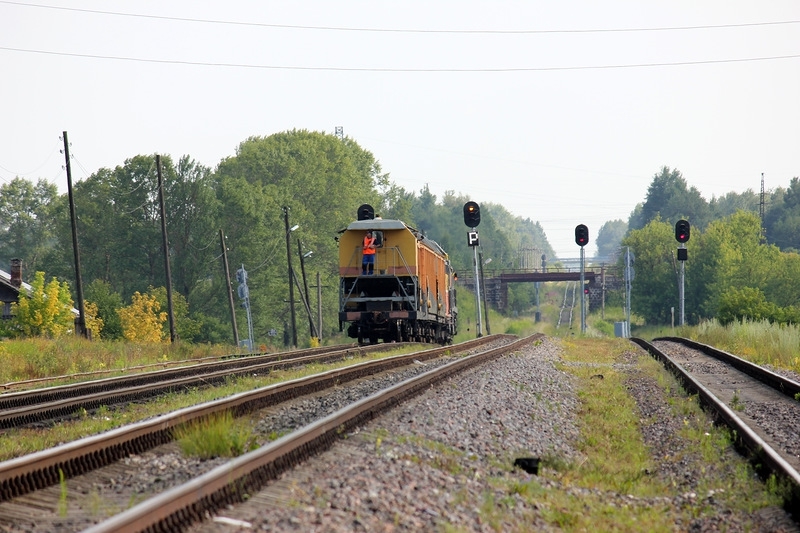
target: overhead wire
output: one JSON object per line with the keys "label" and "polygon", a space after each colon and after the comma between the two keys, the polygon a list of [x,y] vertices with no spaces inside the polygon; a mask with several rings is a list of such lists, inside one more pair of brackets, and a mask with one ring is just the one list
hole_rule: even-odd
{"label": "overhead wire", "polygon": [[[232,68],[275,70],[354,72],[441,73],[480,73],[564,71],[664,67],[718,64],[796,59],[800,54],[794,54],[685,61],[620,64],[557,66],[541,67],[457,68],[410,68],[342,67],[279,65],[215,62],[161,59],[76,53],[59,51],[0,46],[0,50],[16,52],[94,59],[163,64]],[[800,24],[800,20],[794,20],[678,26],[623,28],[602,28],[538,30],[451,30],[323,26],[274,24],[254,22],[167,16],[80,8],[4,0],[0,0],[1,4],[113,16],[197,23],[289,29],[362,32],[420,33],[441,34],[574,34],[681,31],[774,26]]]}
{"label": "overhead wire", "polygon": [[179,60],[171,60],[75,53],[0,46],[0,50],[16,52],[72,57],[160,64],[212,67],[238,68],[270,70],[317,71],[348,72],[420,73],[486,73],[594,70],[682,66],[770,61],[800,58],[800,54],[739,58],[668,62],[566,66],[536,67],[467,68],[392,68],[370,67],[326,67],[232,63]]}
{"label": "overhead wire", "polygon": [[30,171],[26,172],[17,172],[13,170],[9,169],[2,165],[0,165],[0,169],[1,169],[11,174],[15,174],[17,176],[25,176],[37,172],[46,165],[48,161],[52,158],[53,154],[57,152],[60,148],[60,144],[56,144],[53,148],[44,159],[40,165],[34,169]]}
{"label": "overhead wire", "polygon": [[549,34],[596,33],[646,32],[661,31],[683,31],[784,25],[799,24],[800,20],[753,22],[749,23],[734,23],[728,24],[627,28],[597,28],[575,29],[535,30],[481,30],[457,29],[453,30],[431,29],[354,27],[281,24],[185,17],[181,17],[89,9],[4,0],[0,0],[2,4],[96,14],[183,22],[287,29],[356,32],[416,33],[427,34]]}

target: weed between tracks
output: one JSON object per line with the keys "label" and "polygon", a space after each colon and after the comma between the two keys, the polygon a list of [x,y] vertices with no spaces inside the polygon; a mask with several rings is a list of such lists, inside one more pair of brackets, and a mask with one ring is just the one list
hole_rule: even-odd
{"label": "weed between tracks", "polygon": [[238,422],[229,410],[202,420],[175,429],[174,435],[181,449],[185,455],[208,459],[218,457],[236,457],[259,447],[251,426]]}

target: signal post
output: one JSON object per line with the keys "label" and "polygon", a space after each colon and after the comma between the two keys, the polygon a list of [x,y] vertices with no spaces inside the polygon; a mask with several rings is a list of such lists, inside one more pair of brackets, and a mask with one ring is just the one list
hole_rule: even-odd
{"label": "signal post", "polygon": [[583,224],[578,224],[575,229],[575,241],[580,247],[580,274],[581,296],[581,333],[585,333],[586,329],[585,291],[585,281],[584,277],[585,271],[585,253],[584,248],[589,242],[589,234],[588,227]]}
{"label": "signal post", "polygon": [[675,224],[675,234],[676,240],[681,244],[677,251],[677,258],[680,263],[679,301],[680,305],[680,326],[685,325],[684,295],[685,263],[688,258],[688,251],[685,243],[690,239],[690,225],[688,221],[681,219]]}
{"label": "signal post", "polygon": [[477,337],[482,337],[482,320],[480,290],[480,283],[479,268],[477,248],[479,245],[479,238],[478,233],[475,228],[480,224],[480,206],[475,202],[466,202],[463,208],[464,220],[466,226],[472,229],[468,233],[467,245],[473,248],[475,275],[477,318],[476,325]]}

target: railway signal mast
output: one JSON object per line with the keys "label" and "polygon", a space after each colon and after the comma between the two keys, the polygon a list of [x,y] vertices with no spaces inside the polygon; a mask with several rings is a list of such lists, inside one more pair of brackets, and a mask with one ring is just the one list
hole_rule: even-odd
{"label": "railway signal mast", "polygon": [[585,224],[580,224],[575,227],[575,241],[580,247],[580,284],[582,288],[581,293],[581,333],[585,333],[586,329],[585,292],[585,281],[584,277],[585,269],[585,252],[584,248],[589,242],[589,233],[588,228]]}
{"label": "railway signal mast", "polygon": [[677,258],[680,263],[679,297],[680,309],[680,326],[685,325],[684,293],[685,263],[688,258],[688,251],[685,244],[690,239],[690,225],[688,221],[681,219],[675,225],[675,234],[676,240],[681,244],[677,251]]}
{"label": "railway signal mast", "polygon": [[479,245],[479,240],[478,233],[475,228],[480,224],[480,206],[475,202],[471,201],[466,203],[463,208],[464,220],[466,226],[472,229],[468,233],[468,246],[473,248],[475,275],[477,318],[476,327],[477,337],[482,337],[482,319],[481,306],[480,287],[479,264],[477,248]]}

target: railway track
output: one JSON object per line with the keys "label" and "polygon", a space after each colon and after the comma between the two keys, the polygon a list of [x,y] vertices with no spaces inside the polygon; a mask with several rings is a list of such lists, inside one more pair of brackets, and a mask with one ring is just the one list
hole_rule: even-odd
{"label": "railway track", "polygon": [[[241,495],[243,490],[275,475],[295,462],[303,460],[320,447],[328,446],[344,429],[360,423],[445,376],[493,356],[497,352],[481,348],[490,343],[509,343],[513,336],[487,336],[466,343],[363,363],[234,396],[176,412],[37,453],[0,463],[0,529],[21,523],[41,523],[42,508],[58,509],[65,492],[90,492],[110,478],[132,478],[141,467],[123,460],[134,454],[151,454],[161,449],[163,456],[154,463],[166,465],[164,477],[171,477],[172,485],[185,481],[184,489],[200,499],[188,509],[176,510],[174,501],[165,507],[166,511],[153,511],[151,502],[163,500],[159,495],[145,503],[144,518],[113,518],[108,525],[98,525],[96,531],[172,530],[185,519],[196,520],[202,511]],[[173,466],[179,453],[173,440],[174,428],[189,422],[200,420],[221,412],[231,412],[240,417],[300,396],[339,387],[344,383],[379,374],[411,367],[414,373],[422,372],[438,358],[442,364],[455,358],[455,362],[443,365],[450,370],[423,372],[432,375],[424,380],[395,387],[395,391],[376,399],[359,401],[349,414],[331,415],[260,448],[261,453],[252,452],[233,461],[210,461],[205,466],[206,474],[193,481],[183,479],[194,474],[176,474],[178,468]],[[112,514],[126,507],[126,500],[114,499],[120,509],[109,509],[108,504],[98,493],[95,504],[84,504],[73,511],[80,516],[71,516],[72,509],[65,510],[65,516],[50,516],[44,531],[51,527],[67,531],[76,531],[97,520],[97,515]],[[452,352],[468,352],[481,349],[477,356],[453,357]],[[87,505],[97,505],[98,509],[88,512]],[[178,488],[174,487],[163,494],[174,494]],[[218,478],[212,482],[209,477],[213,471]],[[153,526],[141,527],[143,519]],[[185,502],[185,496],[179,496],[176,501]],[[128,496],[127,506],[135,496]],[[389,381],[399,379],[390,375]]]}
{"label": "railway track", "polygon": [[577,283],[573,281],[569,281],[566,285],[564,299],[559,313],[559,317],[556,326],[557,330],[563,325],[568,329],[572,327],[573,316],[576,303],[576,291]]}
{"label": "railway track", "polygon": [[651,343],[635,338],[630,339],[648,351],[679,377],[687,390],[698,395],[703,404],[712,411],[717,419],[731,428],[737,445],[753,462],[763,475],[773,474],[787,485],[787,510],[797,516],[800,512],[800,417],[800,383],[730,354],[691,340],[673,337],[656,339]]}
{"label": "railway track", "polygon": [[265,375],[274,370],[283,369],[314,363],[325,363],[365,354],[395,349],[403,344],[383,344],[374,346],[360,347],[354,346],[317,348],[274,354],[218,359],[200,362],[179,367],[37,389],[18,391],[0,394],[0,430],[34,424],[46,424],[58,419],[68,418],[82,411],[88,411],[100,407],[141,400],[176,391],[211,386],[224,382],[231,377],[242,376]]}

